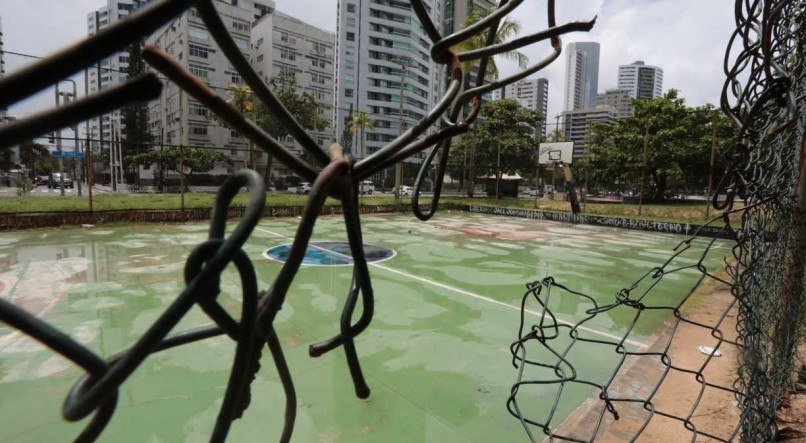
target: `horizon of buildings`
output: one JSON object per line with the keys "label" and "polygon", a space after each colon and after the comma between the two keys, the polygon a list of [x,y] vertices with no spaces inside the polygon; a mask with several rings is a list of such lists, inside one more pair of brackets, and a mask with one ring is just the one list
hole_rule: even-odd
{"label": "horizon of buildings", "polygon": [[628,65],[620,65],[618,69],[618,79],[616,88],[598,92],[599,59],[600,45],[595,42],[577,42],[566,45],[566,67],[564,107],[558,118],[562,117],[562,130],[566,141],[574,142],[574,158],[582,157],[585,152],[585,138],[592,124],[613,124],[618,119],[633,116],[632,99],[650,99],[660,97],[663,93],[663,71],[660,67],[647,65],[642,61],[636,61]]}

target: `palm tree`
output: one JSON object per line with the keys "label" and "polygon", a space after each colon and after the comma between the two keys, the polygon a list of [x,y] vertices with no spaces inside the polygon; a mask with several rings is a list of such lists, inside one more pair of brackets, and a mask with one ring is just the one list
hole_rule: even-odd
{"label": "palm tree", "polygon": [[[498,44],[503,43],[517,36],[521,30],[521,24],[516,20],[505,18],[499,25],[498,31],[492,44]],[[480,49],[487,46],[487,40],[488,32],[482,32],[458,44],[455,48],[458,52],[462,52]],[[530,61],[526,55],[518,51],[513,50],[500,54],[504,59],[516,61],[520,69],[525,69]],[[499,73],[498,68],[493,58],[491,58],[487,66],[486,77],[493,79],[498,78]],[[476,23],[486,17],[476,12],[472,12],[468,16],[463,24],[463,29],[468,27]],[[463,63],[463,71],[467,74],[479,66],[480,60],[467,61]]]}
{"label": "palm tree", "polygon": [[[231,99],[227,101],[232,104],[247,118],[254,121],[256,117],[255,103],[253,101],[253,92],[249,86],[243,85],[231,84],[228,89]],[[260,151],[253,152],[253,144],[249,139],[248,146],[249,161],[253,170],[257,170],[257,160],[260,156]],[[267,180],[269,171],[264,172],[264,180]]]}
{"label": "palm tree", "polygon": [[360,143],[359,145],[360,149],[359,154],[361,159],[365,156],[364,147],[365,135],[364,137],[365,128],[374,127],[375,123],[368,115],[366,112],[360,111],[353,115],[352,119],[348,123],[349,131],[354,134],[358,131],[360,138]]}

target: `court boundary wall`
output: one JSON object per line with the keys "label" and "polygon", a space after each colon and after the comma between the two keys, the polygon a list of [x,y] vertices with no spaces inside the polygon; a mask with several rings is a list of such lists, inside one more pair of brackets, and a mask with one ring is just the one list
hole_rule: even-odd
{"label": "court boundary wall", "polygon": [[[123,210],[84,212],[68,212],[25,214],[0,214],[0,230],[4,231],[66,226],[92,225],[110,223],[163,223],[201,221],[210,220],[211,208],[196,208],[181,210]],[[581,224],[664,233],[688,235],[699,229],[701,234],[712,236],[725,236],[725,232],[717,227],[686,223],[670,222],[557,212],[518,208],[512,208],[478,205],[443,204],[444,209],[472,213],[503,216],[535,220],[544,220],[576,224]],[[300,217],[303,212],[303,206],[269,206],[264,209],[262,217]],[[407,204],[369,205],[360,206],[361,213],[367,214],[406,213],[410,209]],[[322,210],[322,215],[339,215],[343,213],[342,206],[325,206]],[[239,218],[243,216],[245,207],[228,208],[228,218]],[[422,205],[424,210],[429,205]]]}

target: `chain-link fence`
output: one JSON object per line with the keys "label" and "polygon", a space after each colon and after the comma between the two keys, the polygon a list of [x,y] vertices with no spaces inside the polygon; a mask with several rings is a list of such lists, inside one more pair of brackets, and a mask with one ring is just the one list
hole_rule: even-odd
{"label": "chain-link fence", "polygon": [[[780,437],[776,415],[792,385],[797,347],[803,336],[806,310],[804,263],[806,255],[805,195],[806,129],[806,2],[800,0],[771,0],[752,2],[736,0],[735,11],[737,27],[728,46],[725,63],[727,78],[722,97],[722,109],[740,129],[726,172],[714,195],[727,194],[725,201],[714,197],[713,206],[723,213],[710,222],[730,238],[732,254],[726,259],[724,269],[708,268],[705,258],[714,253],[715,239],[696,234],[681,243],[668,260],[616,294],[611,303],[601,306],[592,295],[573,291],[572,285],[549,278],[527,285],[518,337],[511,350],[518,376],[507,407],[522,423],[533,442],[538,431],[557,440],[591,441],[604,437],[631,442],[639,438],[701,439],[705,437],[720,441],[768,442]],[[586,324],[617,311],[628,318],[630,326],[610,341],[585,335]],[[632,334],[644,318],[660,310],[672,318],[649,346],[630,343]],[[557,412],[567,393],[579,386],[593,387],[595,395],[563,425]],[[584,306],[585,318],[575,323],[563,323],[552,313],[557,299],[574,299]],[[685,294],[670,294],[663,289],[664,281],[681,272],[696,276],[696,284]],[[535,392],[544,392],[548,386],[554,398],[548,411],[534,412]],[[610,364],[607,378],[588,377],[584,365]],[[611,357],[601,363],[588,355],[581,359],[579,349],[603,351]],[[526,312],[536,306],[540,322],[529,326]],[[722,396],[717,412],[710,398]],[[733,222],[732,214],[742,215],[740,224]]]}

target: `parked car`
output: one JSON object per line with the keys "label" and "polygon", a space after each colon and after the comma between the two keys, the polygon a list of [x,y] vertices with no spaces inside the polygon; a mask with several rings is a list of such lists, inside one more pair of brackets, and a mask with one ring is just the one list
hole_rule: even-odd
{"label": "parked car", "polygon": [[413,190],[413,188],[409,186],[401,186],[400,191],[400,195],[403,196],[412,196]]}
{"label": "parked car", "polygon": [[39,175],[41,176],[37,176],[35,180],[35,185],[39,186],[41,185],[45,185],[48,183],[49,177],[46,175]]}
{"label": "parked car", "polygon": [[53,173],[50,177],[47,184],[49,189],[54,189],[61,188],[62,180],[65,188],[74,188],[73,180],[66,174],[63,175],[63,181],[61,173]]}
{"label": "parked car", "polygon": [[299,194],[306,194],[310,193],[311,189],[311,183],[309,182],[301,182],[296,188],[296,193]]}
{"label": "parked car", "polygon": [[374,184],[369,180],[363,180],[359,185],[359,192],[362,194],[367,194],[371,195],[375,190]]}

